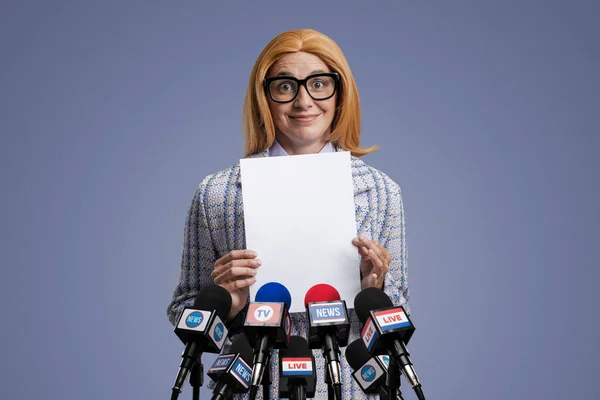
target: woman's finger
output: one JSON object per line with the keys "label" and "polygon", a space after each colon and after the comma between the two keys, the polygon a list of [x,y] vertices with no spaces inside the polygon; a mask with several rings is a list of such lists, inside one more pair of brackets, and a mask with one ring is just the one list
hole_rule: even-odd
{"label": "woman's finger", "polygon": [[233,260],[240,259],[253,259],[257,257],[257,253],[252,250],[244,249],[246,250],[235,250],[231,251],[224,256],[220,258],[215,262],[215,266],[221,266],[227,264]]}
{"label": "woman's finger", "polygon": [[381,273],[380,272],[381,277],[388,273],[389,269],[389,264],[391,260],[391,258],[389,254],[385,248],[380,244],[376,243],[377,247],[379,251],[377,254],[382,261],[383,265]]}
{"label": "woman's finger", "polygon": [[383,255],[383,258],[387,266],[388,265],[389,265],[391,261],[391,257],[389,253],[385,248],[383,245],[378,242],[376,242],[377,247],[378,247]]}
{"label": "woman's finger", "polygon": [[215,268],[211,275],[213,279],[223,274],[232,269],[247,268],[256,269],[261,265],[261,261],[257,259],[239,259],[237,260],[233,260],[226,264]]}
{"label": "woman's finger", "polygon": [[371,273],[362,279],[361,284],[361,289],[367,288],[370,287],[378,287],[377,282],[378,279],[376,274],[372,273]]}
{"label": "woman's finger", "polygon": [[375,240],[370,240],[360,235],[353,243],[359,246],[359,252],[361,247],[367,250],[365,253],[361,253],[361,255],[368,254],[368,250],[371,250],[375,252],[380,259],[384,260],[385,258],[384,250],[383,246],[380,247],[379,243]]}
{"label": "woman's finger", "polygon": [[385,265],[383,261],[377,253],[371,249],[369,249],[369,257],[371,260],[373,264],[373,268],[371,272],[371,273],[375,273],[378,277],[382,276],[385,269]]}
{"label": "woman's finger", "polygon": [[256,282],[256,277],[249,277],[244,279],[240,279],[224,283],[218,284],[230,292],[233,292],[240,289],[250,286]]}
{"label": "woman's finger", "polygon": [[358,246],[358,250],[360,255],[362,259],[367,259],[369,255],[368,250],[368,248],[363,246]]}
{"label": "woman's finger", "polygon": [[[219,266],[215,266],[215,269],[211,272],[211,276],[214,280],[218,277],[222,275],[233,268],[250,268],[255,269],[261,265],[261,261],[257,259],[235,259],[224,265]],[[252,275],[251,273],[246,275]]]}
{"label": "woman's finger", "polygon": [[256,269],[247,267],[233,267],[224,271],[219,275],[214,278],[214,282],[218,284],[247,277],[251,277],[256,275]]}
{"label": "woman's finger", "polygon": [[371,242],[371,241],[363,236],[356,237],[358,238],[353,239],[352,243],[357,247],[362,258],[364,259],[368,258],[368,249],[372,247]]}

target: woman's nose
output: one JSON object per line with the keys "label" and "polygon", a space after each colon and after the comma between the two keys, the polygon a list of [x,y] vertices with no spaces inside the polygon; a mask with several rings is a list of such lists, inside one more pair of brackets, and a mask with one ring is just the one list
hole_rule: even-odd
{"label": "woman's nose", "polygon": [[298,108],[307,108],[311,106],[312,104],[312,99],[308,93],[305,87],[303,85],[298,89],[299,91],[297,96],[294,100],[294,106]]}

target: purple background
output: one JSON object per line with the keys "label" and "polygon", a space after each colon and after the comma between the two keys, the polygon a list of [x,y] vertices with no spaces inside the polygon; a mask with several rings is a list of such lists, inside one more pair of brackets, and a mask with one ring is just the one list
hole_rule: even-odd
{"label": "purple background", "polygon": [[[332,37],[343,49],[354,73],[361,96],[364,145],[380,144],[382,149],[364,160],[390,175],[403,189],[407,220],[412,319],[418,329],[408,347],[429,399],[600,399],[597,377],[600,331],[593,292],[599,282],[599,135],[600,7],[595,1],[475,1],[431,2],[402,0],[373,2],[272,2],[134,1],[2,1],[0,6],[0,78],[1,268],[0,291],[4,308],[1,360],[1,399],[167,399],[183,349],[165,315],[177,279],[186,211],[198,182],[206,175],[234,164],[242,154],[241,107],[249,73],[260,51],[272,37],[285,30],[312,27]],[[404,383],[405,399],[416,398]],[[180,398],[192,398],[189,385]]]}

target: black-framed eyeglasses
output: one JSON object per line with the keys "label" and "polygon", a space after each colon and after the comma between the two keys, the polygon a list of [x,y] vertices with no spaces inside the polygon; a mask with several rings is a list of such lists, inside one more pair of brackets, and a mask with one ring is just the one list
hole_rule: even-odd
{"label": "black-framed eyeglasses", "polygon": [[325,100],[330,98],[335,94],[339,80],[339,74],[334,72],[329,73],[320,73],[308,76],[301,80],[291,76],[279,76],[266,78],[263,83],[265,91],[270,97],[274,101],[278,103],[287,103],[292,101],[297,97],[300,86],[304,86],[308,94],[315,100]]}

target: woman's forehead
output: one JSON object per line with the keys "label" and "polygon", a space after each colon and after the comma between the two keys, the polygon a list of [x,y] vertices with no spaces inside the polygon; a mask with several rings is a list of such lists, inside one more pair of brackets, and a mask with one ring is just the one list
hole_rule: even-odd
{"label": "woman's forehead", "polygon": [[277,62],[273,64],[269,71],[270,71],[269,76],[294,76],[298,78],[303,78],[309,75],[322,72],[330,72],[330,70],[327,66],[318,56],[304,52],[296,52],[283,55]]}

